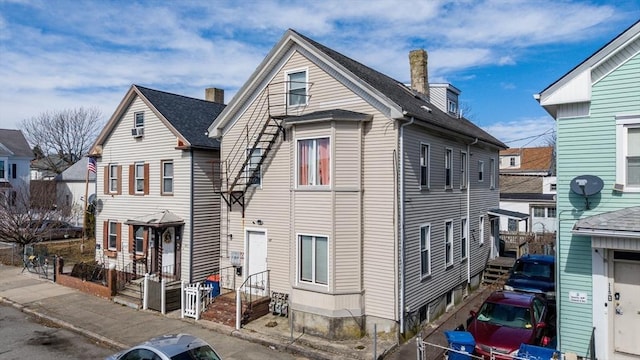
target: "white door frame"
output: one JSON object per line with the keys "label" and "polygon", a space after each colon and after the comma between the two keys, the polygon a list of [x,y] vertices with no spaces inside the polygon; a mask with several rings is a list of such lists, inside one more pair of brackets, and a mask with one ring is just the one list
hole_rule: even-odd
{"label": "white door frame", "polygon": [[243,275],[242,277],[245,282],[250,274],[249,269],[250,259],[252,255],[249,250],[249,235],[251,232],[263,234],[265,243],[264,246],[265,250],[264,257],[265,255],[264,269],[267,270],[268,268],[268,243],[267,230],[263,228],[254,228],[246,227],[244,233],[245,240],[244,241],[244,264]]}

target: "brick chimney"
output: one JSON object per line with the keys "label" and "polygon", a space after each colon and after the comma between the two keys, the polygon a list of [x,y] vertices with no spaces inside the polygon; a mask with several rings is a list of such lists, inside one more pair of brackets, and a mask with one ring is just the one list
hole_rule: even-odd
{"label": "brick chimney", "polygon": [[424,95],[428,98],[429,96],[429,88],[428,77],[427,60],[428,56],[426,51],[422,49],[410,51],[409,55],[411,79],[411,88],[415,91]]}
{"label": "brick chimney", "polygon": [[205,91],[205,100],[217,103],[224,104],[224,91],[223,89],[213,88],[206,88]]}

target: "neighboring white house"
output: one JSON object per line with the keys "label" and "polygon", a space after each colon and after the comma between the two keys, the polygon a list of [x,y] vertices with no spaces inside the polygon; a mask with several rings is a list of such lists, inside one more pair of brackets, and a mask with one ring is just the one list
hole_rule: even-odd
{"label": "neighboring white house", "polygon": [[15,201],[18,192],[23,192],[28,195],[30,180],[30,162],[34,156],[33,152],[21,131],[20,130],[0,129],[0,192],[10,201]]}
{"label": "neighboring white house", "polygon": [[88,171],[88,157],[85,156],[68,168],[54,178],[56,185],[56,197],[58,208],[68,210],[69,221],[79,226],[83,226],[84,222],[85,195],[89,198],[96,193],[96,173]]}
{"label": "neighboring white house", "polygon": [[553,173],[554,163],[553,147],[535,147],[531,148],[512,148],[500,151],[500,209],[512,212],[517,215],[511,216],[501,216],[500,230],[505,231],[535,232],[556,232],[556,207],[555,203],[556,185],[556,178]]}

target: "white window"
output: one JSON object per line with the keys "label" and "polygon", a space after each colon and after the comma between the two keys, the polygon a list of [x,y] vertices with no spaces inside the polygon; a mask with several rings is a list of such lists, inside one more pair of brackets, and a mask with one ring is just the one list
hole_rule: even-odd
{"label": "white window", "polygon": [[136,128],[140,128],[144,127],[144,112],[136,112],[134,115],[134,127]]}
{"label": "white window", "polygon": [[116,250],[117,244],[117,234],[118,236],[117,227],[117,223],[115,222],[109,222],[108,225],[108,250]]}
{"label": "white window", "polygon": [[136,227],[135,228],[135,238],[134,249],[135,253],[143,253],[144,251],[144,229],[142,226],[138,226]]}
{"label": "white window", "polygon": [[420,151],[420,187],[423,189],[429,189],[430,185],[430,149],[429,144],[421,144]]}
{"label": "white window", "polygon": [[479,162],[478,160],[478,180],[479,182],[483,182],[484,176],[484,161],[480,160]]}
{"label": "white window", "polygon": [[449,189],[450,187],[451,189],[453,181],[452,176],[452,161],[453,163],[452,154],[452,149],[447,148],[445,151],[445,188]]}
{"label": "white window", "polygon": [[314,139],[298,140],[297,155],[298,166],[297,167],[298,185],[303,186],[326,186],[330,185],[330,138],[318,138]]}
{"label": "white window", "polygon": [[538,217],[541,218],[545,217],[545,208],[543,207],[533,207],[533,213],[534,217]]}
{"label": "white window", "polygon": [[456,101],[448,100],[448,112],[451,114],[457,114],[458,108]]}
{"label": "white window", "polygon": [[453,265],[453,221],[446,221],[445,226],[445,263],[446,267]]}
{"label": "white window", "polygon": [[636,115],[632,116],[616,116],[616,137],[617,150],[616,173],[616,183],[624,185],[624,190],[640,191],[640,116]]}
{"label": "white window", "polygon": [[247,156],[249,157],[249,161],[245,171],[246,183],[251,186],[261,186],[261,168],[260,163],[262,156],[262,148],[257,148],[253,149],[249,148],[247,151]]}
{"label": "white window", "polygon": [[496,174],[495,159],[491,158],[490,161],[490,188],[493,189],[496,187]]}
{"label": "white window", "polygon": [[468,219],[465,218],[461,219],[461,230],[460,228],[461,234],[461,259],[464,259],[463,260],[467,258],[467,243],[468,233],[467,220]]}
{"label": "white window", "polygon": [[423,277],[427,276],[431,274],[430,251],[430,225],[423,225],[420,229],[420,241],[421,251],[420,255],[421,267],[421,276]]}
{"label": "white window", "polygon": [[460,180],[460,188],[464,189],[465,188],[467,187],[468,178],[467,177],[467,153],[465,152],[461,152],[461,158],[460,171],[461,175]]}
{"label": "white window", "polygon": [[143,163],[136,163],[135,166],[135,192],[138,193],[144,193],[145,189],[144,187],[145,183],[145,164]]}
{"label": "white window", "polygon": [[297,106],[306,105],[308,100],[307,91],[307,71],[298,71],[296,72],[292,72],[287,74],[287,82],[288,86],[287,93],[287,102],[288,106]]}
{"label": "white window", "polygon": [[173,161],[162,161],[162,194],[169,194],[173,193]]}
{"label": "white window", "polygon": [[329,284],[328,283],[328,237],[317,236],[299,235],[299,279],[301,282],[325,285]]}
{"label": "white window", "polygon": [[509,218],[508,221],[508,231],[518,231],[518,221],[515,219]]}
{"label": "white window", "polygon": [[510,166],[513,167],[516,165],[515,158],[516,157],[510,157]]}
{"label": "white window", "polygon": [[555,218],[557,215],[556,211],[556,207],[548,207],[547,210],[547,217],[551,218]]}
{"label": "white window", "polygon": [[485,224],[485,220],[484,216],[480,216],[479,219],[479,243],[480,245],[484,244],[484,234]]}
{"label": "white window", "polygon": [[555,183],[551,183],[550,186],[550,191],[557,191],[557,184]]}
{"label": "white window", "polygon": [[109,192],[112,193],[117,193],[119,189],[119,179],[118,177],[119,173],[119,169],[118,165],[114,164],[109,164],[109,175],[108,173],[109,179]]}

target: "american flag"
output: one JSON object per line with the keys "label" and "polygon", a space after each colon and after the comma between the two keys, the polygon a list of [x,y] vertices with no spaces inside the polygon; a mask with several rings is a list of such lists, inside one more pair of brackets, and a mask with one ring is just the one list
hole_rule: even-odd
{"label": "american flag", "polygon": [[97,172],[97,164],[95,158],[91,157],[89,157],[87,167],[88,171],[95,173]]}

